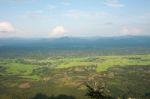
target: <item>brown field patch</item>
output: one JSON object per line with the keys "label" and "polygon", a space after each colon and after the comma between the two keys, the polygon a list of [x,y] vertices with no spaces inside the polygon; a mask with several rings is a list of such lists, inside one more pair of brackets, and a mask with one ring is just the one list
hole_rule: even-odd
{"label": "brown field patch", "polygon": [[32,85],[28,82],[24,82],[26,83],[22,83],[17,87],[25,89],[27,88],[30,88],[31,86]]}

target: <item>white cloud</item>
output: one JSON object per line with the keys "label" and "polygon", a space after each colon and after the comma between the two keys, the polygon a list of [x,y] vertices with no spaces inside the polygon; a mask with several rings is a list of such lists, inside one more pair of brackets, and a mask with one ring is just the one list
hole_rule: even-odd
{"label": "white cloud", "polygon": [[57,26],[51,31],[50,36],[51,37],[59,37],[64,36],[66,32],[67,32],[63,26]]}
{"label": "white cloud", "polygon": [[105,5],[111,7],[117,7],[115,8],[119,7],[123,7],[126,6],[118,1],[120,0],[106,0]]}
{"label": "white cloud", "polygon": [[125,26],[121,28],[120,33],[122,35],[142,35],[143,29],[136,27],[129,27]]}
{"label": "white cloud", "polygon": [[5,38],[18,37],[24,38],[27,37],[31,37],[33,34],[33,32],[29,32],[26,30],[19,30],[15,28],[14,27],[10,22],[7,22],[3,21],[5,22],[0,22],[0,38]]}
{"label": "white cloud", "polygon": [[0,22],[0,33],[13,32],[15,31],[15,29],[12,25],[11,23],[7,22]]}

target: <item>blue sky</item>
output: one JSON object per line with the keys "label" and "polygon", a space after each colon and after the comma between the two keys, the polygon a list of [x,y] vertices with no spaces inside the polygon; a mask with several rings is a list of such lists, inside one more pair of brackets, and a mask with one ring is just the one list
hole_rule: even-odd
{"label": "blue sky", "polygon": [[27,38],[54,37],[69,36],[80,37],[84,37],[107,36],[113,36],[136,35],[150,35],[150,0],[0,0],[0,38],[7,37],[23,37]]}

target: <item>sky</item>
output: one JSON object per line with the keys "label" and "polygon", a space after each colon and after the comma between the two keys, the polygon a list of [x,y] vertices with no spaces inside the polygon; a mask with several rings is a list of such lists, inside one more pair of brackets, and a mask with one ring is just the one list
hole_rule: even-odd
{"label": "sky", "polygon": [[25,38],[36,38],[59,37],[67,36],[76,37],[88,37],[109,36],[107,37],[114,36],[122,36],[131,35],[135,36],[144,35],[150,35],[150,0],[0,0],[0,38],[18,37]]}

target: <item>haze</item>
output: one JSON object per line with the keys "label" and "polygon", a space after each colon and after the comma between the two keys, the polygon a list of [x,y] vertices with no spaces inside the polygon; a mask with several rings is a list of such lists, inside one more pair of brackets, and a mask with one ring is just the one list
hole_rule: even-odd
{"label": "haze", "polygon": [[148,0],[91,0],[37,0],[0,0],[0,37],[3,38],[15,37],[28,38],[36,38],[59,37],[65,36],[78,37],[85,37],[108,36],[121,36],[132,35],[136,36],[145,35],[150,35],[150,27],[149,29],[150,23],[150,1]]}

